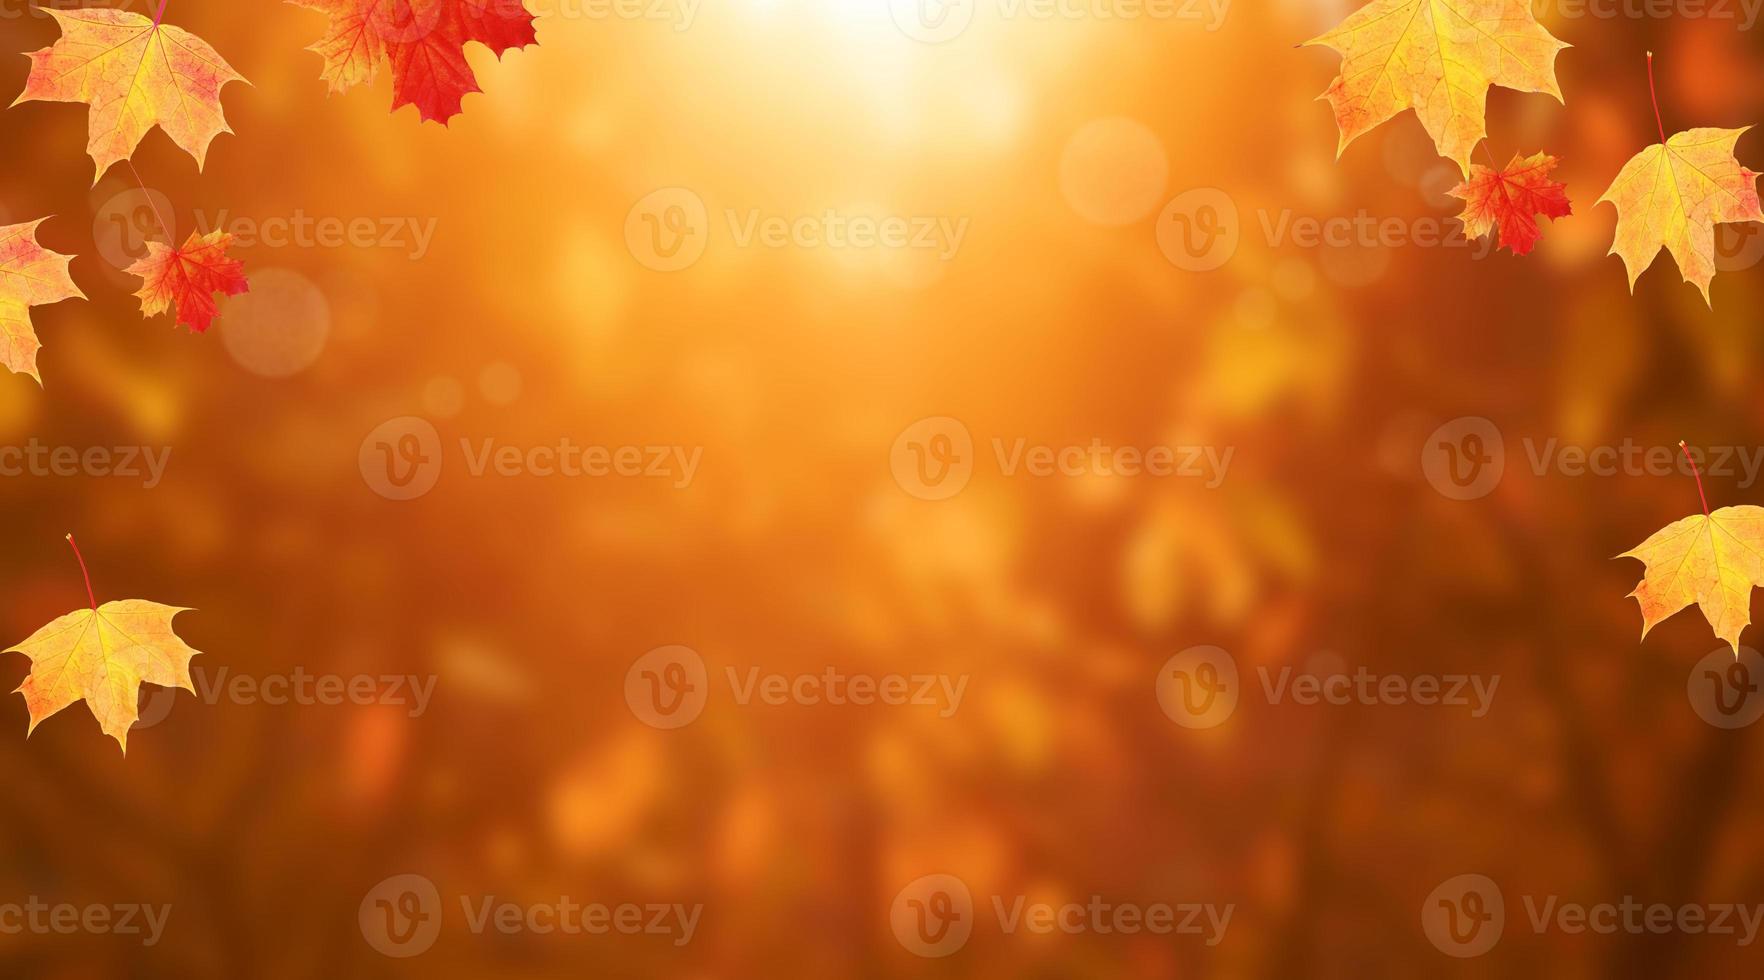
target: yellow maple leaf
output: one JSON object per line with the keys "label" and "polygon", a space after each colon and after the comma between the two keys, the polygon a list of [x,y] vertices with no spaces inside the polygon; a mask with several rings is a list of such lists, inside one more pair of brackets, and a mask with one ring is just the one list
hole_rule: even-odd
{"label": "yellow maple leaf", "polygon": [[189,670],[189,660],[200,652],[190,647],[173,631],[172,618],[188,609],[141,600],[112,601],[99,606],[93,598],[92,606],[57,618],[19,644],[4,651],[22,653],[32,661],[31,672],[18,690],[25,697],[30,719],[28,732],[33,732],[42,721],[84,698],[104,733],[116,739],[126,755],[127,733],[138,718],[139,689],[143,683],[194,691]]}
{"label": "yellow maple leaf", "polygon": [[202,166],[209,144],[216,135],[229,130],[220,101],[220,90],[227,82],[244,81],[207,43],[185,30],[153,21],[142,15],[116,9],[44,9],[59,22],[63,35],[53,46],[31,53],[32,68],[23,92],[13,105],[29,101],[80,102],[90,104],[88,151],[98,167],[93,183],[115,163],[129,158],[148,131],[156,124]]}
{"label": "yellow maple leaf", "polygon": [[1737,656],[1740,633],[1750,623],[1749,610],[1752,587],[1764,586],[1764,506],[1731,506],[1677,520],[1656,532],[1643,543],[1619,556],[1640,559],[1646,566],[1644,577],[1631,594],[1639,601],[1644,620],[1643,637],[1660,622],[1695,601],[1718,637],[1729,642]]}
{"label": "yellow maple leaf", "polygon": [[1338,155],[1355,139],[1406,109],[1413,109],[1441,153],[1468,175],[1472,150],[1486,135],[1486,100],[1490,85],[1548,94],[1562,100],[1553,68],[1557,51],[1570,46],[1550,35],[1533,16],[1529,0],[1372,0],[1331,31],[1303,43],[1328,46],[1343,55],[1341,71],[1321,98],[1333,106],[1340,131]]}
{"label": "yellow maple leaf", "polygon": [[65,299],[85,297],[71,278],[68,269],[70,257],[46,250],[36,241],[36,230],[46,218],[29,223],[0,226],[0,365],[13,372],[25,374],[42,383],[37,368],[37,354],[41,346],[30,319],[29,307],[55,303]]}
{"label": "yellow maple leaf", "polygon": [[1619,255],[1625,264],[1631,289],[1664,247],[1673,256],[1686,282],[1696,284],[1711,307],[1710,284],[1715,273],[1714,224],[1764,220],[1755,182],[1758,175],[1740,165],[1734,155],[1735,142],[1747,129],[1700,128],[1681,132],[1638,153],[1628,161],[1598,203],[1611,203],[1619,214],[1611,254]]}

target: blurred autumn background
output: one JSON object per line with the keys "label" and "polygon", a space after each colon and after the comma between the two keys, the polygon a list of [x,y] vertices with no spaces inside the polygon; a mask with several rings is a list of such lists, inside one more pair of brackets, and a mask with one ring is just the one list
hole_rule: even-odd
{"label": "blurred autumn background", "polygon": [[[389,111],[388,80],[328,98],[313,53],[325,17],[287,4],[171,0],[165,20],[202,36],[253,84],[224,91],[229,123],[203,171],[159,133],[133,159],[179,240],[204,220],[409,219],[433,239],[238,246],[253,284],[203,337],[140,318],[125,265],[152,227],[127,166],[92,181],[84,107],[34,102],[0,114],[0,224],[37,219],[91,300],[35,309],[45,384],[0,377],[0,446],[147,447],[170,454],[163,477],[8,475],[0,642],[13,643],[86,600],[64,533],[78,534],[98,596],[177,603],[200,678],[412,675],[434,685],[430,703],[280,704],[149,690],[125,759],[79,703],[26,737],[23,698],[0,698],[0,902],[170,904],[165,936],[0,934],[0,974],[31,977],[1052,976],[1718,976],[1758,970],[1764,953],[1729,936],[1535,932],[1519,896],[1679,904],[1764,901],[1760,727],[1725,730],[1698,718],[1685,679],[1719,643],[1694,611],[1638,641],[1637,562],[1609,558],[1698,507],[1686,474],[1578,475],[1529,462],[1528,445],[1764,447],[1758,269],[1734,236],[1709,309],[1663,256],[1630,296],[1599,196],[1627,158],[1655,139],[1643,53],[1656,52],[1666,130],[1764,121],[1764,28],[1734,16],[1598,17],[1543,2],[1567,102],[1495,89],[1489,112],[1492,155],[1555,152],[1575,206],[1529,257],[1409,243],[1303,246],[1279,222],[1371,216],[1451,228],[1455,174],[1407,112],[1335,157],[1331,51],[1295,48],[1359,6],[1319,0],[1230,3],[1223,20],[1012,16],[980,3],[967,30],[937,45],[907,36],[884,0],[720,0],[650,19],[537,0],[540,45],[497,59],[467,50],[482,87],[447,128]],[[1500,677],[1492,708],[1269,703],[1255,668]],[[473,932],[460,900],[703,905],[693,937]],[[1193,935],[1004,932],[991,901],[1082,902],[1233,906],[1217,946]],[[965,676],[960,707],[736,703],[723,673]],[[992,440],[1043,446],[1230,446],[1225,478],[1006,475]],[[700,447],[693,479],[472,474],[460,445],[552,446]],[[741,242],[734,224],[828,212],[965,222],[958,250]],[[1506,935],[1483,957],[1458,961],[1429,943],[1420,913],[1436,885],[1471,872],[1507,894]],[[1242,677],[1238,710],[1215,728],[1176,725],[1155,696],[1165,661],[1198,643],[1229,650]],[[897,895],[927,874],[956,874],[974,894],[973,938],[951,956],[921,959],[890,928]],[[1506,472],[1484,497],[1449,500],[1421,468],[1429,432],[1472,415],[1505,435]],[[627,697],[627,673],[648,650],[692,648],[710,671],[703,714],[679,729],[649,725]],[[973,437],[973,479],[947,500],[912,493],[894,471],[897,436],[928,416],[957,419]],[[420,957],[390,958],[369,941],[363,898],[400,874],[423,875],[440,891],[440,937]],[[1241,216],[1234,252],[1205,271],[1159,245],[1164,206],[1191,188],[1216,188]],[[431,492],[394,501],[372,475],[370,433],[405,416],[433,424],[446,462]],[[689,267],[658,272],[633,205],[660,188],[685,188],[705,205],[710,239]],[[50,45],[56,25],[22,0],[0,0],[0,52]],[[1764,503],[1764,488],[1709,474],[1710,505]],[[0,96],[21,91],[28,60],[0,56]],[[30,664],[3,656],[0,683],[10,692]],[[1764,167],[1764,140],[1749,134],[1737,157]]]}

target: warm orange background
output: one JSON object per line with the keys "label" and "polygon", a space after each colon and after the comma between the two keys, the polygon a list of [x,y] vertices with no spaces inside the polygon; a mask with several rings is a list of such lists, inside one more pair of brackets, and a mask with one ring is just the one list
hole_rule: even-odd
{"label": "warm orange background", "polygon": [[[1347,15],[1353,2],[1237,3],[1222,30],[1144,21],[1001,21],[988,4],[960,39],[932,47],[902,37],[881,0],[707,0],[686,32],[658,22],[547,17],[536,49],[472,60],[483,88],[448,129],[389,112],[389,83],[328,98],[311,52],[325,18],[285,4],[172,0],[166,20],[202,35],[254,84],[232,87],[205,173],[158,133],[134,157],[185,233],[194,215],[434,218],[436,239],[420,262],[398,249],[240,248],[261,289],[202,337],[143,320],[95,236],[128,168],[91,183],[83,107],[35,103],[0,112],[0,224],[56,215],[41,230],[92,299],[36,309],[46,387],[0,376],[0,444],[171,446],[166,480],[4,479],[4,644],[85,602],[63,532],[77,532],[99,593],[197,607],[178,622],[208,670],[434,675],[431,709],[203,704],[183,693],[164,722],[135,732],[126,761],[78,704],[26,739],[22,698],[0,698],[0,901],[170,902],[170,932],[154,950],[115,936],[0,936],[0,971],[10,976],[1411,976],[1459,970],[1535,976],[1710,976],[1757,970],[1764,954],[1713,938],[1531,935],[1517,893],[1591,901],[1755,901],[1764,896],[1758,727],[1725,733],[1700,722],[1685,698],[1686,671],[1718,643],[1693,611],[1638,642],[1637,563],[1611,557],[1697,506],[1686,477],[1533,475],[1518,442],[1762,445],[1758,267],[1720,274],[1712,314],[1663,257],[1630,297],[1598,196],[1626,158],[1654,139],[1642,52],[1655,50],[1668,129],[1764,121],[1764,39],[1729,22],[1549,17],[1567,104],[1498,90],[1489,102],[1493,153],[1556,152],[1576,209],[1524,260],[1455,248],[1307,249],[1264,241],[1253,214],[1449,218],[1453,173],[1408,114],[1353,145],[1339,164],[1324,90],[1338,58],[1294,45]],[[1172,653],[1203,642],[1226,647],[1242,667],[1304,665],[1323,652],[1381,672],[1501,674],[1489,716],[1407,707],[1244,706],[1216,730],[1178,728],[1158,709],[1153,677]],[[969,220],[954,260],[733,246],[723,233],[692,268],[665,275],[635,261],[623,232],[634,201],[671,185],[691,188],[711,208],[791,215],[843,208]],[[409,962],[384,959],[362,939],[356,907],[375,882],[404,871],[428,875],[446,895],[705,903],[697,938],[682,950],[652,939],[472,936],[452,898],[436,949]],[[980,894],[1237,904],[1227,939],[977,934],[955,957],[922,961],[895,942],[887,910],[905,882],[953,872]],[[469,479],[456,468],[419,501],[383,500],[357,468],[367,432],[406,414],[430,418],[444,439],[703,446],[698,478],[685,491],[642,480]],[[1235,446],[1228,481],[977,477],[953,500],[916,500],[889,473],[895,436],[923,416],[956,417],[975,439]],[[684,730],[653,730],[625,705],[625,671],[645,650],[692,646],[712,668],[970,674],[961,711],[713,703]],[[1460,965],[1428,945],[1418,911],[1434,885],[1466,871],[1492,875],[1509,891],[1507,938],[1487,957]],[[1508,474],[1492,496],[1460,503],[1433,492],[1417,462],[1427,432],[1457,416],[1488,416],[1507,434]],[[1157,211],[1194,186],[1224,189],[1247,221],[1237,256],[1213,273],[1177,269],[1155,244]],[[321,304],[330,326],[317,361],[285,380],[250,372],[228,343],[312,334]],[[1112,116],[1137,121],[1162,151],[1061,162],[1082,126]],[[0,53],[49,45],[55,26],[5,0]],[[1764,490],[1710,479],[1712,504],[1760,503]],[[0,56],[0,99],[21,90],[27,59]],[[1110,200],[1138,215],[1108,227],[1082,215]],[[0,690],[17,686],[29,664],[4,656]],[[1764,142],[1752,134],[1738,157],[1764,168]]]}

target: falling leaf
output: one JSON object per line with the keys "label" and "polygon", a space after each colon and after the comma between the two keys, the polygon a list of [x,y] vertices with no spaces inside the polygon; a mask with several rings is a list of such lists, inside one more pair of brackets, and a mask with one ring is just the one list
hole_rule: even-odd
{"label": "falling leaf", "polygon": [[1342,69],[1323,96],[1333,106],[1340,131],[1338,155],[1356,138],[1405,110],[1413,108],[1441,154],[1469,172],[1471,150],[1486,136],[1485,112],[1488,89],[1493,85],[1562,98],[1554,73],[1556,52],[1570,46],[1550,35],[1533,16],[1530,0],[1372,0],[1332,30],[1304,44],[1328,46],[1343,55]]}
{"label": "falling leaf", "polygon": [[1619,215],[1611,253],[1622,257],[1632,293],[1637,280],[1664,247],[1676,261],[1685,281],[1696,284],[1711,307],[1710,284],[1715,273],[1714,224],[1764,220],[1756,187],[1757,174],[1740,165],[1734,155],[1735,143],[1747,129],[1700,128],[1677,133],[1663,143],[1656,143],[1631,158],[1598,203],[1612,203]]}
{"label": "falling leaf", "polygon": [[29,316],[29,307],[56,303],[65,299],[85,297],[71,279],[68,269],[70,257],[46,250],[36,240],[36,229],[44,220],[0,227],[0,364],[12,372],[25,374],[42,383],[35,359],[41,346]]}
{"label": "falling leaf", "polygon": [[180,28],[154,22],[141,14],[101,8],[66,10],[44,8],[61,26],[62,36],[53,46],[31,53],[32,68],[17,104],[29,101],[81,102],[90,104],[88,151],[98,167],[94,182],[117,162],[130,158],[143,137],[156,124],[195,159],[200,170],[213,137],[229,130],[220,101],[220,91],[228,82],[245,81],[205,41]]}
{"label": "falling leaf", "polygon": [[382,66],[389,65],[393,75],[393,111],[405,105],[417,105],[421,119],[446,123],[460,112],[464,94],[481,91],[463,53],[466,43],[476,41],[488,47],[496,56],[537,42],[532,17],[521,0],[289,0],[297,5],[326,13],[331,18],[328,32],[310,49],[325,58],[321,76],[334,94],[373,79]]}
{"label": "falling leaf", "polygon": [[128,731],[137,720],[140,685],[145,683],[194,691],[189,669],[190,658],[200,654],[175,634],[171,621],[178,613],[190,610],[142,600],[123,600],[97,604],[83,558],[71,534],[66,537],[79,559],[91,606],[57,618],[19,644],[0,652],[23,654],[32,661],[31,671],[18,691],[24,694],[29,714],[28,737],[42,721],[84,698],[104,733],[116,739],[126,755]]}
{"label": "falling leaf", "polygon": [[243,263],[226,257],[226,252],[233,242],[233,236],[216,230],[206,235],[194,232],[182,247],[175,249],[156,241],[145,242],[148,254],[125,271],[144,280],[144,285],[136,294],[142,301],[143,316],[151,317],[163,312],[175,303],[177,323],[188,326],[193,332],[202,333],[208,329],[218,311],[212,294],[236,295],[248,291],[249,285],[243,273]]}
{"label": "falling leaf", "polygon": [[1498,226],[1499,243],[1517,255],[1528,255],[1541,235],[1536,218],[1540,215],[1554,219],[1572,214],[1565,184],[1549,180],[1549,175],[1557,165],[1557,158],[1540,152],[1523,160],[1516,154],[1505,169],[1498,171],[1479,165],[1472,165],[1469,179],[1448,192],[1468,202],[1461,217],[1467,239],[1479,239]]}
{"label": "falling leaf", "polygon": [[1644,577],[1632,594],[1639,602],[1644,619],[1643,638],[1658,623],[1695,601],[1718,637],[1731,643],[1737,656],[1740,633],[1750,623],[1749,610],[1752,587],[1764,585],[1764,506],[1731,506],[1681,519],[1656,532],[1639,546],[1619,556],[1640,559],[1646,566]]}

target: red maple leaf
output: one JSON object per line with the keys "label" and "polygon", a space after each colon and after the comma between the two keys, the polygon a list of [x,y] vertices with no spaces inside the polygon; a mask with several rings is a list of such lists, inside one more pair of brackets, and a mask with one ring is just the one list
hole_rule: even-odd
{"label": "red maple leaf", "polygon": [[1448,193],[1467,202],[1461,217],[1467,239],[1480,238],[1498,224],[1500,245],[1508,248],[1516,255],[1528,255],[1541,235],[1535,216],[1541,215],[1553,219],[1571,214],[1571,205],[1566,195],[1566,184],[1547,179],[1558,162],[1557,158],[1541,152],[1523,160],[1517,154],[1504,170],[1496,171],[1481,165],[1472,165],[1469,178]]}
{"label": "red maple leaf", "polygon": [[389,65],[393,75],[393,110],[415,104],[422,119],[445,123],[460,112],[464,94],[481,91],[464,55],[464,45],[476,40],[499,57],[506,51],[536,43],[534,19],[521,0],[289,0],[297,5],[329,14],[331,23],[324,37],[310,48],[326,60],[322,75],[334,93],[371,80],[382,66]]}
{"label": "red maple leaf", "polygon": [[143,288],[135,294],[142,300],[142,314],[148,318],[163,313],[175,303],[177,321],[197,333],[206,332],[216,315],[217,309],[213,294],[236,295],[248,291],[249,285],[243,273],[243,263],[226,257],[226,252],[233,242],[231,234],[215,231],[205,236],[194,232],[182,247],[175,249],[155,241],[145,242],[149,254],[125,271],[144,280]]}

